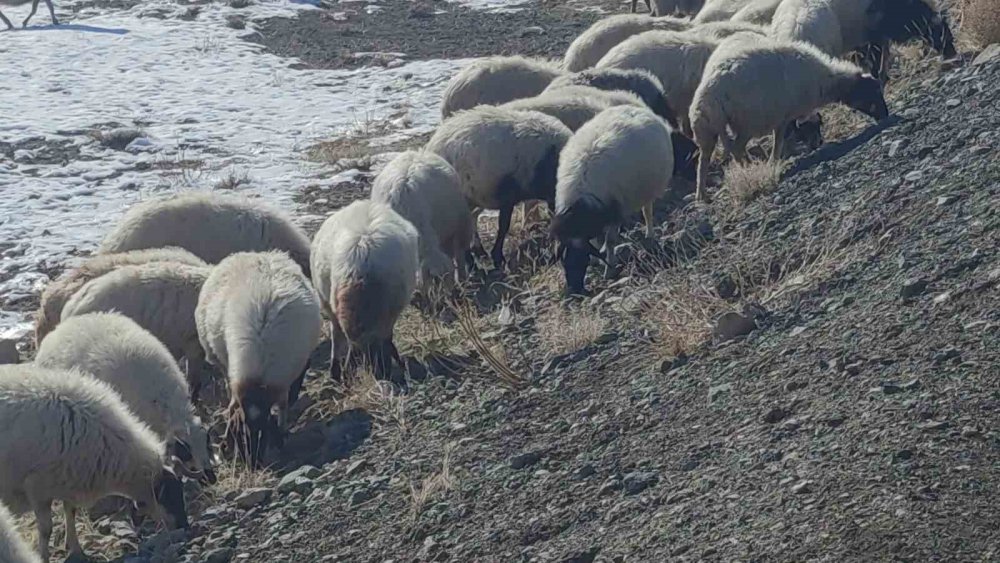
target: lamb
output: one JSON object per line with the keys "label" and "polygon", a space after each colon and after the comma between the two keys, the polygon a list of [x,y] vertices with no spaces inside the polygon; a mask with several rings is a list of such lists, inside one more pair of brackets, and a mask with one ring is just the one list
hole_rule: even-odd
{"label": "lamb", "polygon": [[7,563],[40,563],[40,559],[36,555],[25,542],[18,532],[12,516],[6,507],[0,502],[0,561]]}
{"label": "lamb", "polygon": [[442,119],[446,119],[458,111],[473,108],[480,105],[497,105],[517,99],[535,96],[543,91],[551,81],[562,74],[563,70],[555,63],[543,60],[513,56],[511,57],[492,57],[477,60],[462,69],[449,82],[444,92],[441,108]]}
{"label": "lamb", "polygon": [[[264,253],[238,253],[226,258],[215,267],[204,284],[195,311],[198,336],[209,362],[226,372],[231,393],[226,439],[255,468],[272,441],[280,448],[287,425],[288,409],[297,399],[312,353],[319,341],[322,327],[319,298],[295,262],[282,252],[273,251]],[[277,408],[276,420],[271,416],[272,406]]]}
{"label": "lamb", "polygon": [[80,265],[65,272],[58,278],[47,285],[42,293],[40,307],[36,315],[35,338],[36,349],[40,346],[46,335],[53,330],[59,322],[62,310],[66,302],[87,282],[121,266],[143,264],[153,262],[171,262],[199,266],[207,266],[204,261],[187,251],[179,248],[169,247],[138,250],[112,254],[97,255],[89,258]]}
{"label": "lamb", "polygon": [[113,231],[106,236],[100,246],[99,253],[104,254],[147,248],[174,246],[184,248],[209,263],[217,263],[227,256],[236,252],[252,252],[274,250],[285,250],[309,277],[309,239],[283,212],[266,205],[245,198],[214,193],[188,193],[141,203],[129,209]]}
{"label": "lamb", "polygon": [[[22,27],[26,28],[31,18],[36,14],[39,3],[40,0],[32,0],[32,6],[29,14],[22,23]],[[44,0],[49,11],[52,23],[53,26],[60,25],[54,11],[52,0]],[[10,20],[0,12],[0,20],[6,25],[9,30],[13,30],[14,26]],[[9,0],[2,3],[9,5],[16,5],[25,4],[30,0]]]}
{"label": "lamb", "polygon": [[412,297],[418,265],[418,232],[411,224],[385,204],[372,201],[356,201],[329,217],[314,237],[312,248],[313,284],[322,299],[330,320],[331,346],[330,375],[339,380],[345,365],[357,351],[373,367],[376,376],[385,377],[391,373],[391,363],[394,359],[402,367],[403,363],[393,342],[394,325]]}
{"label": "lamb", "polygon": [[[644,0],[650,15],[657,16],[677,15],[682,16],[688,16],[696,14],[703,6],[705,0]],[[636,14],[637,0],[632,0],[631,5],[631,13]]]}
{"label": "lamb", "polygon": [[476,227],[467,203],[460,190],[460,180],[452,165],[436,154],[425,151],[408,151],[399,155],[381,171],[372,184],[371,201],[386,204],[416,227],[420,238],[420,284],[425,287],[429,279],[443,276],[448,280],[453,279],[453,273],[457,272],[459,282],[464,282],[467,277],[464,258],[472,243]]}
{"label": "lamb", "polygon": [[83,556],[76,531],[76,510],[108,495],[119,495],[132,499],[141,510],[171,526],[186,528],[188,524],[181,482],[166,465],[165,446],[154,433],[134,416],[111,386],[83,374],[26,364],[0,366],[0,440],[0,500],[15,514],[34,511],[38,528],[38,550],[42,561],[48,562],[52,522],[51,504],[55,500],[62,500],[66,519],[66,548],[73,556]]}
{"label": "lamb", "polygon": [[186,476],[211,484],[216,482],[208,433],[195,413],[189,397],[188,383],[167,348],[150,333],[128,318],[117,313],[93,313],[70,318],[53,331],[38,351],[35,361],[39,366],[67,371],[76,369],[106,383],[118,392],[131,411],[171,446],[173,455],[181,462],[175,469]]}
{"label": "lamb", "polygon": [[503,245],[509,229],[514,206],[523,201],[540,200],[554,204],[556,170],[560,151],[572,132],[555,118],[538,112],[512,110],[487,106],[461,113],[443,122],[426,145],[426,150],[437,153],[452,165],[459,174],[461,190],[471,204],[479,208],[500,210],[497,237],[491,253],[494,266],[500,270],[504,263]]}
{"label": "lamb", "polygon": [[187,375],[192,401],[197,401],[203,382],[204,353],[199,342],[194,315],[201,289],[210,272],[210,268],[165,262],[159,262],[140,265],[124,266],[86,283],[66,304],[61,315],[62,321],[87,313],[116,311],[130,318],[158,338],[176,359],[187,358]]}
{"label": "lamb", "polygon": [[[774,162],[781,157],[785,128],[797,118],[806,116],[826,104],[838,102],[862,112],[876,120],[884,119],[889,114],[880,82],[849,62],[831,58],[811,45],[742,35],[725,41],[710,58],[690,109],[690,119],[700,154],[697,181],[697,198],[704,202],[708,168],[717,140],[721,137],[736,159],[745,160],[745,148],[749,139],[775,132],[771,158]],[[726,127],[734,133],[736,139],[730,143]]]}
{"label": "lamb", "polygon": [[646,108],[641,100],[633,95],[622,92],[609,92],[587,87],[568,87],[552,92],[546,92],[539,96],[510,102],[499,107],[505,109],[524,111],[536,111],[556,118],[572,131],[576,131],[585,123],[605,109],[620,105],[629,105]]}
{"label": "lamb", "polygon": [[667,188],[672,176],[682,173],[686,167],[690,172],[694,146],[688,139],[686,145],[673,145],[671,128],[646,109],[627,106],[618,106],[606,110],[579,129],[567,143],[560,157],[556,195],[556,210],[551,225],[552,232],[562,245],[560,249],[568,290],[572,293],[584,293],[584,279],[590,255],[601,256],[589,241],[605,230],[606,274],[612,274],[615,268],[614,248],[621,222],[640,208],[645,220],[647,237],[652,237],[653,203]]}
{"label": "lamb", "polygon": [[557,91],[571,87],[585,86],[607,91],[618,91],[630,93],[638,97],[655,113],[664,119],[673,127],[677,128],[677,116],[670,108],[665,98],[663,86],[657,78],[649,72],[642,69],[625,69],[604,68],[600,69],[588,69],[556,78],[548,87],[543,94]]}
{"label": "lamb", "polygon": [[620,14],[599,20],[577,37],[569,46],[563,60],[563,68],[570,72],[577,72],[593,67],[611,49],[630,37],[650,30],[681,31],[688,29],[691,25],[688,21],[669,17],[653,18],[644,15]]}
{"label": "lamb", "polygon": [[697,34],[665,31],[651,31],[640,34],[625,41],[611,50],[597,65],[600,69],[644,69],[656,76],[663,86],[667,105],[677,115],[681,130],[690,135],[690,128],[687,117],[691,100],[700,80],[706,63],[718,44],[717,40]]}

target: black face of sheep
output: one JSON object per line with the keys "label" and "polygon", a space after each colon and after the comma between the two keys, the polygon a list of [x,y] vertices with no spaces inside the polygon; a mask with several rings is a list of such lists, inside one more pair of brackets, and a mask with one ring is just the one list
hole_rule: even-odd
{"label": "black face of sheep", "polygon": [[884,38],[897,42],[903,42],[916,38],[924,38],[945,59],[955,58],[956,54],[953,35],[946,17],[931,4],[931,0],[874,0],[868,10],[868,16],[874,24],[871,40],[878,42]]}
{"label": "black face of sheep", "polygon": [[697,171],[697,163],[698,147],[694,142],[679,132],[672,132],[671,137],[674,163],[673,176],[685,179],[692,182],[696,181]]}
{"label": "black face of sheep", "polygon": [[844,94],[839,101],[844,104],[869,116],[878,121],[887,117],[889,113],[884,97],[881,82],[870,75],[864,74],[856,77],[851,81]]}
{"label": "black face of sheep", "polygon": [[189,527],[187,516],[184,497],[183,485],[178,477],[168,469],[164,468],[161,473],[155,485],[155,501],[163,508],[173,528],[185,528]]}
{"label": "black face of sheep", "polygon": [[589,266],[591,256],[602,258],[599,251],[587,240],[577,239],[572,239],[563,244],[561,249],[562,261],[566,283],[566,293],[572,295],[586,295],[585,281],[586,271]]}

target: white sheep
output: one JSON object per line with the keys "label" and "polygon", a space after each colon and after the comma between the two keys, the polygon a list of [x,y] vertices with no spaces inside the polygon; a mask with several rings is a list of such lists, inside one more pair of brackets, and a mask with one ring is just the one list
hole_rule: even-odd
{"label": "white sheep", "polygon": [[766,26],[771,24],[776,10],[783,0],[752,0],[742,7],[731,17],[730,22],[735,23],[748,23],[756,25]]}
{"label": "white sheep", "polygon": [[690,129],[687,117],[691,99],[700,81],[705,64],[719,43],[717,39],[689,32],[651,31],[634,36],[612,49],[598,64],[597,68],[634,69],[644,69],[657,77],[663,86],[665,98],[669,107],[677,116],[680,129],[690,136]]}
{"label": "white sheep", "polygon": [[170,525],[184,527],[188,525],[181,482],[166,465],[165,447],[155,434],[131,413],[116,392],[106,384],[81,373],[51,369],[25,364],[0,366],[0,468],[0,500],[14,513],[34,512],[38,528],[38,551],[44,563],[49,560],[49,545],[52,529],[51,503],[56,500],[62,500],[66,519],[66,548],[72,555],[81,556],[82,550],[76,532],[77,507],[85,507],[108,495],[119,495],[132,499],[141,510]]}
{"label": "white sheep", "polygon": [[440,155],[453,166],[459,175],[463,194],[473,206],[483,209],[499,209],[499,224],[496,241],[491,253],[494,266],[499,269],[504,265],[503,245],[509,229],[514,206],[523,201],[538,200],[553,203],[556,172],[560,150],[571,135],[570,130],[555,118],[538,112],[513,110],[484,106],[458,114],[442,123],[426,145],[426,149]]}
{"label": "white sheep", "polygon": [[497,105],[517,99],[535,96],[543,91],[553,79],[562,74],[563,70],[554,62],[517,56],[493,57],[476,60],[459,71],[449,82],[444,92],[441,108],[442,119],[446,119],[458,111],[470,109],[480,105]]}
{"label": "white sheep", "polygon": [[666,120],[673,127],[677,127],[677,116],[671,109],[665,98],[663,86],[655,76],[643,69],[591,68],[556,78],[542,94],[550,93],[568,88],[589,87],[612,92],[619,91],[629,93],[639,97],[653,112]]}
{"label": "white sheep", "polygon": [[209,268],[166,262],[121,267],[86,283],[64,306],[61,317],[63,321],[71,317],[96,312],[118,312],[130,318],[158,338],[176,359],[187,358],[187,375],[192,401],[197,401],[203,383],[204,369],[204,353],[199,341],[194,315],[201,289],[210,272]]}
{"label": "white sheep", "polygon": [[744,7],[755,0],[706,0],[701,10],[696,14],[692,20],[695,23],[703,23],[725,21],[729,20]]}
{"label": "white sheep", "polygon": [[371,195],[372,201],[386,204],[415,226],[420,236],[420,282],[424,287],[431,278],[445,277],[447,281],[453,279],[453,271],[457,271],[459,282],[466,280],[465,255],[471,246],[476,228],[467,202],[462,194],[458,175],[449,163],[436,154],[426,151],[407,151],[394,158],[376,177],[372,184]]}
{"label": "white sheep", "polygon": [[20,535],[12,516],[6,507],[0,502],[0,562],[7,563],[40,563],[40,560]]}
{"label": "white sheep", "polygon": [[[716,143],[720,137],[736,159],[745,160],[745,147],[750,139],[774,132],[774,140],[771,157],[774,162],[781,157],[785,128],[797,118],[803,117],[827,104],[839,102],[879,120],[887,116],[888,112],[879,81],[864,73],[855,64],[829,57],[809,44],[773,40],[744,34],[724,41],[709,60],[690,109],[690,119],[700,154],[697,181],[697,197],[704,202],[708,168]],[[736,136],[734,141],[728,140],[727,127]]]}
{"label": "white sheep", "polygon": [[630,37],[650,30],[681,31],[688,29],[691,25],[688,21],[669,17],[653,18],[644,15],[620,14],[601,19],[592,25],[575,39],[568,48],[563,60],[563,68],[570,72],[576,72],[593,67],[611,49]]}
{"label": "white sheep", "polygon": [[197,266],[207,266],[206,262],[186,250],[171,247],[137,250],[111,254],[101,254],[90,257],[78,266],[69,269],[46,286],[41,295],[40,307],[36,315],[35,338],[36,349],[40,346],[46,335],[54,329],[59,322],[62,310],[68,300],[87,282],[121,266],[143,264],[153,262],[172,262]]}
{"label": "white sheep", "polygon": [[522,111],[537,111],[556,118],[572,131],[579,129],[582,125],[607,108],[622,105],[629,105],[646,108],[645,104],[636,96],[622,92],[609,92],[590,87],[568,87],[557,91],[546,92],[539,96],[518,100],[499,106],[501,108]]}
{"label": "white sheep", "polygon": [[236,252],[261,252],[271,250],[283,250],[309,275],[309,238],[283,212],[263,203],[242,197],[209,193],[187,193],[141,203],[130,208],[114,229],[104,238],[99,250],[101,254],[116,253],[145,248],[176,246],[187,250],[210,263],[217,263],[227,256]]}
{"label": "white sheep", "polygon": [[[647,237],[652,237],[653,219],[653,202],[665,192],[672,177],[679,172],[678,167],[689,167],[691,154],[681,155],[684,162],[675,162],[675,151],[669,126],[647,109],[628,106],[619,106],[605,110],[578,130],[567,143],[560,157],[555,212],[551,225],[552,232],[559,241],[568,290],[573,293],[583,293],[585,274],[590,255],[601,256],[589,241],[604,232],[607,274],[613,273],[615,268],[614,249],[621,223],[632,214],[641,210],[645,221]],[[694,145],[688,141],[689,149]]]}
{"label": "white sheep", "polygon": [[69,318],[53,331],[38,350],[35,361],[40,366],[56,369],[80,371],[108,384],[117,391],[133,413],[169,444],[180,463],[176,470],[190,477],[212,484],[216,481],[212,461],[213,457],[208,433],[195,413],[189,397],[189,389],[184,375],[166,347],[154,336],[127,317],[117,313],[93,313]]}
{"label": "white sheep", "polygon": [[[228,412],[227,443],[236,447],[251,466],[256,466],[272,441],[280,447],[287,424],[288,407],[296,401],[311,357],[320,337],[322,326],[319,298],[297,265],[284,252],[272,251],[264,253],[239,253],[229,256],[217,265],[204,283],[195,312],[197,331],[208,362],[220,368],[227,374],[231,396]],[[271,417],[272,406],[277,410],[276,420]]]}
{"label": "white sheep", "polygon": [[708,38],[720,41],[738,33],[750,33],[764,36],[768,35],[770,28],[753,23],[740,21],[721,21],[717,22],[710,22],[696,25],[689,30],[692,33]]}
{"label": "white sheep", "polygon": [[379,378],[391,374],[392,359],[402,367],[403,363],[393,342],[393,334],[395,323],[409,302],[414,291],[418,264],[419,235],[414,226],[385,204],[369,201],[357,201],[329,216],[315,236],[312,245],[313,284],[324,303],[330,320],[331,346],[330,374],[334,379],[339,379],[345,366],[357,352],[369,363]]}

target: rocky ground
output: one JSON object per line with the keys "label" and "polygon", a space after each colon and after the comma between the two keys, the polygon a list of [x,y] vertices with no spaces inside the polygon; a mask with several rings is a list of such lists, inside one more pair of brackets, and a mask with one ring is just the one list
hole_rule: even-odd
{"label": "rocky ground", "polygon": [[[677,196],[658,209],[663,222],[651,240],[634,228],[618,250],[626,263],[618,279],[604,280],[596,265],[588,280],[594,295],[574,302],[561,301],[561,275],[541,225],[514,234],[508,245],[511,273],[480,273],[454,304],[437,313],[408,310],[396,337],[407,360],[408,386],[400,389],[362,375],[341,386],[324,377],[326,350],[317,351],[287,450],[269,472],[254,473],[229,464],[219,488],[192,492],[195,513],[191,532],[160,533],[140,544],[132,530],[115,519],[100,518],[84,543],[110,554],[139,550],[124,561],[288,561],[293,562],[482,561],[635,562],[677,560],[748,561],[992,561],[1000,558],[1000,387],[1000,211],[1000,55],[948,70],[914,51],[892,91],[893,118],[870,128],[857,121],[838,130],[820,151],[789,164],[781,181],[752,194],[730,180],[707,208]],[[368,22],[360,10],[345,25],[331,10],[267,24],[261,42],[318,66],[351,64],[339,52],[366,49],[452,57],[453,25],[502,30],[461,57],[497,52],[557,53],[594,15],[554,5],[531,5],[527,13],[484,14],[441,3],[445,14],[416,17],[389,1],[395,24]],[[300,203],[312,213],[330,212],[346,200],[307,188]],[[347,193],[362,197],[381,158],[375,156],[350,180]],[[511,31],[548,21],[553,33],[515,38]],[[413,37],[396,38],[406,25],[427,26],[425,48]]]}

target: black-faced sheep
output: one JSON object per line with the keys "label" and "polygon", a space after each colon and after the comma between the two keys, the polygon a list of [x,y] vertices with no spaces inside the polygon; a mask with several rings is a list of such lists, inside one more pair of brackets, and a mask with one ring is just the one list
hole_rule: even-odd
{"label": "black-faced sheep", "polygon": [[[208,362],[222,369],[227,375],[231,396],[228,411],[227,444],[233,447],[255,468],[271,443],[280,447],[287,424],[287,409],[297,399],[311,356],[319,340],[322,326],[319,298],[298,266],[284,252],[272,251],[264,253],[237,253],[226,258],[214,268],[202,288],[195,313],[198,334]],[[272,406],[277,410],[276,419],[271,416]]]}
{"label": "black-faced sheep", "polygon": [[40,563],[40,560],[20,535],[17,529],[12,516],[6,507],[0,502],[0,562],[7,563]]}
{"label": "black-faced sheep", "polygon": [[204,369],[204,353],[199,342],[194,313],[202,286],[210,273],[210,268],[167,262],[145,264],[121,267],[86,283],[64,306],[61,317],[63,321],[71,317],[96,312],[118,312],[128,317],[150,332],[164,344],[175,358],[187,358],[187,375],[192,401],[197,401],[203,383]]}
{"label": "black-faced sheep", "polygon": [[189,252],[179,248],[152,248],[111,254],[104,254],[92,256],[78,266],[70,269],[48,284],[42,292],[40,306],[36,315],[35,338],[36,349],[40,346],[46,335],[54,329],[59,322],[62,310],[66,303],[84,284],[121,266],[145,264],[152,262],[172,262],[197,266],[207,266],[206,262]]}
{"label": "black-faced sheep", "polygon": [[42,561],[49,561],[49,545],[52,529],[52,501],[62,500],[66,519],[66,549],[72,554],[83,555],[76,530],[76,510],[110,494],[131,498],[139,509],[172,526],[188,527],[182,484],[166,465],[165,444],[131,413],[115,391],[106,384],[83,374],[26,365],[0,365],[0,468],[0,499],[13,513],[34,512],[39,532],[38,549]]}
{"label": "black-faced sheep", "polygon": [[666,120],[673,127],[677,127],[677,116],[671,109],[665,98],[664,89],[658,78],[644,69],[628,69],[603,68],[599,69],[588,69],[556,78],[543,93],[549,93],[568,88],[582,86],[595,88],[607,91],[618,91],[627,92],[639,97],[653,112]]}
{"label": "black-faced sheep", "polygon": [[118,313],[93,313],[69,318],[53,331],[38,350],[35,361],[40,366],[55,369],[80,371],[108,384],[117,391],[133,413],[165,441],[179,462],[176,469],[185,475],[212,484],[215,480],[212,449],[207,431],[194,411],[185,377],[168,350],[157,338],[130,319]]}
{"label": "black-faced sheep", "polygon": [[393,341],[394,325],[408,304],[414,291],[418,266],[418,232],[411,224],[385,204],[368,201],[356,201],[329,217],[314,237],[312,249],[313,283],[327,310],[332,341],[330,369],[332,378],[339,379],[344,366],[357,351],[374,370],[376,375],[383,378],[391,374],[392,359],[403,365]]}
{"label": "black-faced sheep", "polygon": [[[807,116],[824,105],[839,102],[879,120],[887,116],[888,111],[879,81],[849,62],[831,58],[811,45],[742,35],[725,41],[710,58],[690,109],[690,119],[700,154],[696,197],[703,202],[707,199],[705,190],[709,162],[719,138],[728,145],[729,151],[737,159],[744,160],[746,145],[750,139],[774,132],[775,137],[771,157],[775,161],[781,157],[785,128],[797,118]],[[730,143],[727,127],[736,137]]]}
{"label": "black-faced sheep", "polygon": [[441,108],[442,119],[446,119],[456,112],[473,108],[480,105],[497,105],[522,98],[532,97],[542,92],[552,80],[564,72],[557,63],[536,59],[514,56],[510,57],[493,57],[476,60],[458,72],[449,82],[444,92]]}
{"label": "black-faced sheep", "polygon": [[563,68],[570,72],[577,72],[593,67],[611,49],[630,37],[650,30],[681,31],[688,29],[692,24],[687,21],[669,17],[657,18],[632,14],[622,14],[607,17],[598,21],[578,36],[569,46],[563,60]]}
{"label": "black-faced sheep", "polygon": [[453,166],[459,175],[462,191],[472,206],[483,209],[498,209],[500,213],[497,237],[491,255],[495,268],[502,268],[504,263],[503,245],[509,229],[514,206],[524,201],[539,200],[553,204],[559,153],[572,132],[555,118],[538,112],[520,111],[485,106],[458,114],[442,123],[427,144],[426,149],[440,155]]}
{"label": "black-faced sheep", "polygon": [[100,254],[117,253],[138,249],[174,246],[180,247],[213,264],[236,252],[262,252],[272,250],[285,250],[309,277],[309,239],[283,212],[262,203],[241,197],[208,193],[188,193],[140,203],[130,208],[112,231],[106,236],[99,249]]}
{"label": "black-faced sheep", "polygon": [[605,232],[607,274],[614,272],[614,247],[620,225],[630,215],[641,209],[645,220],[647,236],[652,237],[653,202],[665,192],[673,175],[692,176],[694,144],[681,136],[675,137],[685,144],[675,145],[668,125],[645,108],[619,106],[604,111],[577,131],[567,143],[560,157],[556,195],[556,209],[551,225],[552,232],[559,241],[568,291],[583,294],[585,273],[591,255],[601,257],[589,240]]}
{"label": "black-faced sheep", "polygon": [[465,255],[471,246],[476,228],[468,204],[461,191],[459,177],[451,165],[437,154],[425,151],[407,151],[394,158],[378,175],[372,184],[371,197],[372,201],[386,204],[416,227],[420,237],[420,284],[425,287],[430,279],[443,277],[449,282],[456,270],[460,282],[466,280]]}

